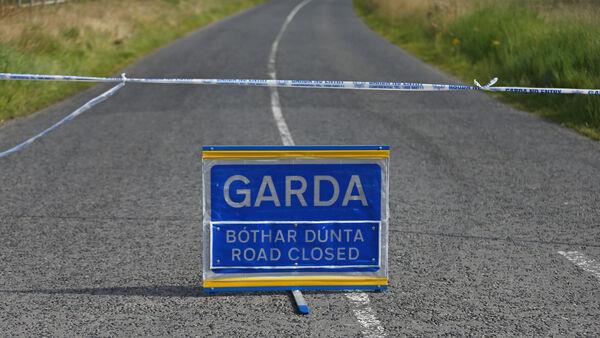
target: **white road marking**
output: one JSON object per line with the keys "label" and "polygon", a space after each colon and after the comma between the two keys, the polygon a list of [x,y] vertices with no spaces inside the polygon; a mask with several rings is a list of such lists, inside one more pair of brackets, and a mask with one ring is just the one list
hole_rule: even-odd
{"label": "white road marking", "polygon": [[377,319],[375,312],[371,306],[369,296],[363,292],[350,293],[350,292],[345,295],[351,302],[354,307],[353,312],[359,323],[363,328],[362,334],[366,337],[385,337],[386,335],[385,330],[380,320]]}
{"label": "white road marking", "polygon": [[[371,306],[369,296],[363,292],[353,292],[351,293],[346,293],[346,296],[354,307],[353,312],[358,322],[363,328],[362,334],[366,337],[385,337],[386,334],[380,320],[377,319],[375,312]],[[295,145],[291,133],[283,116],[277,87],[270,87],[271,93],[271,103],[273,115],[277,125],[282,141],[284,145]],[[276,63],[277,51],[281,40],[287,28],[300,9],[301,9],[313,0],[304,0],[291,11],[285,21],[272,45],[268,66],[269,75],[273,80],[277,80]]]}
{"label": "white road marking", "polygon": [[585,271],[590,273],[596,277],[596,278],[600,279],[600,262],[593,259],[589,258],[583,254],[577,251],[569,251],[565,252],[563,251],[558,251],[558,253]]}
{"label": "white road marking", "polygon": [[[270,87],[271,95],[271,104],[273,115],[282,139],[283,144],[287,146],[295,145],[293,139],[282,113],[278,91],[277,87]],[[288,26],[300,9],[312,1],[310,0],[306,0],[299,4],[290,12],[272,45],[268,65],[269,76],[274,80],[277,80],[276,65],[276,57],[279,44]]]}

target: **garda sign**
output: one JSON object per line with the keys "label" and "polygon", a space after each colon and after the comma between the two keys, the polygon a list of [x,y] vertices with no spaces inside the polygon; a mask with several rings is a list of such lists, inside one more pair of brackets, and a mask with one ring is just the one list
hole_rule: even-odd
{"label": "garda sign", "polygon": [[389,160],[389,146],[205,146],[203,151],[203,286],[207,292],[227,291],[384,289],[387,285],[387,268]]}

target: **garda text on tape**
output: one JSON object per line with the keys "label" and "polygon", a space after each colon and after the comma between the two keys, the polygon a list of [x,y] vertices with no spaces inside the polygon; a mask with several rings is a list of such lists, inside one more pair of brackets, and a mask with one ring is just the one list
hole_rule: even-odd
{"label": "garda text on tape", "polygon": [[387,258],[388,228],[389,146],[205,146],[203,150],[203,287],[208,292],[281,290],[320,290],[385,289],[388,283]]}

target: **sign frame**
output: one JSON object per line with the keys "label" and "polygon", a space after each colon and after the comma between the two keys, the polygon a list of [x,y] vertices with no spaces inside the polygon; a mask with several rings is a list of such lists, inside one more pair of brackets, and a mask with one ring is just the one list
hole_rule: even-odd
{"label": "sign frame", "polygon": [[[388,285],[388,233],[389,211],[389,169],[390,147],[382,145],[362,145],[358,146],[204,146],[202,151],[203,205],[203,250],[202,261],[203,279],[202,284],[205,292],[211,293],[222,292],[257,291],[329,290],[385,290]],[[229,271],[216,269],[213,265],[213,231],[221,224],[232,224],[248,221],[244,219],[228,220],[226,222],[212,221],[213,209],[211,192],[213,168],[221,169],[230,167],[249,166],[256,171],[261,166],[292,168],[308,164],[324,167],[355,168],[365,164],[376,164],[380,175],[379,198],[379,219],[342,221],[334,220],[315,220],[305,222],[293,219],[255,220],[246,223],[257,226],[262,223],[266,226],[274,227],[278,224],[313,225],[321,223],[379,223],[378,233],[378,267],[365,270],[345,270],[341,265],[329,266],[319,265],[313,270],[302,267],[292,267],[269,269],[270,267],[259,267],[254,269],[243,267],[243,271]]]}

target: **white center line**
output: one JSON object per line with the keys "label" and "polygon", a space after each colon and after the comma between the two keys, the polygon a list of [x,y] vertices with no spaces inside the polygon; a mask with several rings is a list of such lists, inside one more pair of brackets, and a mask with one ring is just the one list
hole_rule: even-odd
{"label": "white center line", "polygon": [[[346,296],[354,307],[353,312],[358,322],[363,328],[362,334],[366,337],[384,337],[386,334],[380,320],[377,319],[375,312],[371,306],[369,296],[363,292],[354,292],[352,293],[346,293]],[[282,141],[284,145],[290,146],[295,144],[282,112],[278,91],[277,87],[270,87],[271,93],[271,104],[273,115],[277,125]],[[305,0],[293,8],[293,10],[288,15],[275,40],[272,45],[269,57],[268,68],[269,75],[273,80],[277,80],[276,63],[277,51],[281,40],[287,28],[300,9],[307,5],[312,0]]]}
{"label": "white center line", "polygon": [[590,273],[597,278],[600,279],[600,262],[593,259],[589,258],[583,254],[577,251],[568,251],[566,252],[562,251],[558,251],[558,253],[585,271]]}
{"label": "white center line", "polygon": [[345,295],[351,302],[354,307],[353,312],[358,321],[363,328],[362,334],[366,337],[385,337],[386,335],[385,330],[382,325],[380,320],[378,320],[373,309],[370,305],[370,300],[368,295],[363,292],[350,293],[350,292]]}
{"label": "white center line", "polygon": [[[273,115],[280,133],[283,144],[287,146],[295,145],[293,139],[282,113],[278,91],[277,87],[270,87],[271,95],[271,104]],[[269,57],[268,68],[269,75],[273,80],[277,80],[276,65],[276,57],[279,44],[288,26],[300,9],[301,9],[312,0],[305,0],[296,6],[288,15],[275,40],[272,45]]]}

